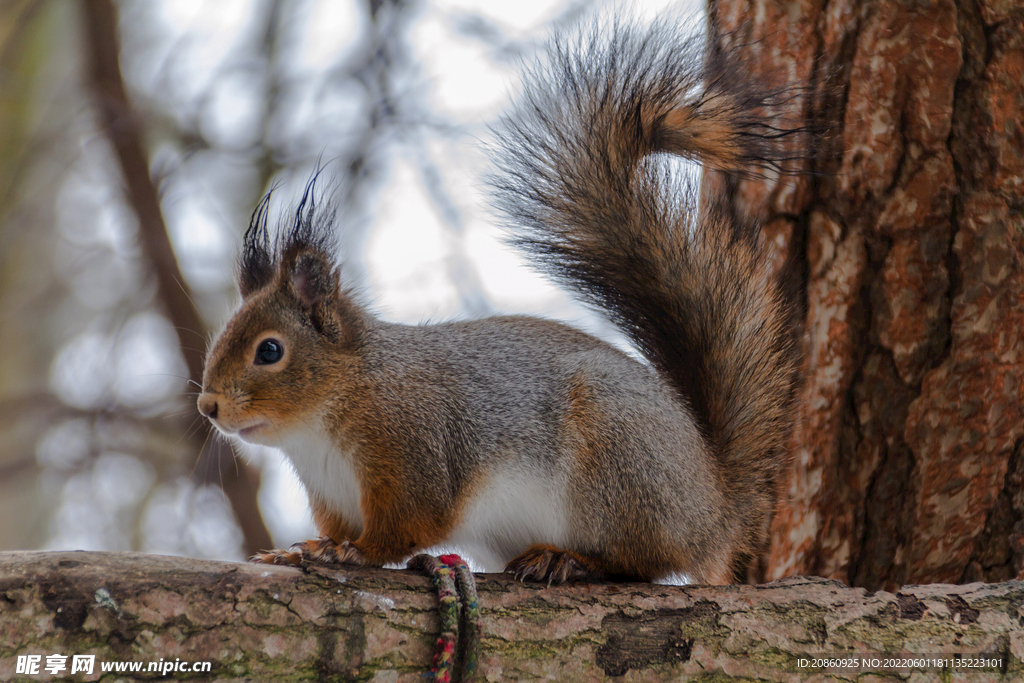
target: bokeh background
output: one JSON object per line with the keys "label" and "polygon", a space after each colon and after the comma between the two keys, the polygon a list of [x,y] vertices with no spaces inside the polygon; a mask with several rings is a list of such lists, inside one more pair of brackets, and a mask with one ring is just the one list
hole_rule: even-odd
{"label": "bokeh background", "polygon": [[[195,410],[187,354],[201,353],[237,303],[234,261],[250,212],[262,194],[277,184],[272,215],[286,214],[319,159],[336,181],[344,272],[378,316],[405,323],[503,313],[532,313],[561,319],[613,340],[609,326],[537,276],[503,243],[498,219],[489,211],[484,183],[488,127],[509,100],[519,68],[551,30],[611,5],[527,0],[504,2],[369,0],[127,0],[115,3],[114,42],[97,38],[94,12],[97,1],[7,0],[0,2],[0,549],[126,549],[238,560],[269,539],[284,546],[313,533],[302,490],[278,452],[252,448],[238,457],[209,434]],[[114,125],[131,125],[148,162],[148,176],[128,177],[99,107],[109,96],[95,75],[96,54],[116,45],[130,115]],[[168,276],[194,303],[202,329],[181,331],[168,303]],[[700,13],[701,5],[652,1],[632,4],[632,13]],[[140,218],[137,185],[155,188],[160,215]],[[154,261],[150,245],[160,229],[170,241],[172,263]]]}

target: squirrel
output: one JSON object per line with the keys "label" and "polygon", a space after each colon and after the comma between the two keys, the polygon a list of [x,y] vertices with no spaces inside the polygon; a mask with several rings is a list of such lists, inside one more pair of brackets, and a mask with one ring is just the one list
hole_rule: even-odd
{"label": "squirrel", "polygon": [[693,177],[671,165],[670,156],[694,159],[711,169],[737,174],[775,167],[785,158],[779,139],[787,134],[761,112],[771,97],[741,80],[742,65],[665,22],[644,26],[619,20],[554,37],[544,62],[527,72],[522,97],[497,127],[492,185],[516,243],[537,266],[616,322],[647,362],[562,323],[520,315],[406,326],[378,320],[344,287],[332,249],[333,215],[319,206],[314,174],[291,221],[273,239],[267,226],[269,194],[259,203],[243,239],[239,281],[242,304],[209,350],[198,408],[223,434],[250,443],[277,447],[287,455],[305,488],[320,538],[256,555],[255,561],[284,564],[329,563],[382,566],[436,545],[460,547],[487,571],[507,570],[521,580],[555,583],[589,579],[654,580],[681,574],[698,583],[728,584],[764,546],[787,456],[785,441],[793,419],[798,356],[792,300],[761,245],[758,221],[738,218],[707,192],[698,208]]}

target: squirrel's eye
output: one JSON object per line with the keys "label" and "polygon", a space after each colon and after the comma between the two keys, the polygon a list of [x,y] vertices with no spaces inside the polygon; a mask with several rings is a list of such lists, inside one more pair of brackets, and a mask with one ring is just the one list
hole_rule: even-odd
{"label": "squirrel's eye", "polygon": [[279,361],[283,356],[283,345],[278,341],[274,339],[267,339],[259,344],[256,353],[256,364],[273,364]]}

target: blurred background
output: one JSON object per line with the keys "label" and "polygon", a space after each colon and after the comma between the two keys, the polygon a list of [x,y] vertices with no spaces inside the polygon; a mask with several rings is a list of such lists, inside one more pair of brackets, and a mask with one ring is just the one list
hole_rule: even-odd
{"label": "blurred background", "polygon": [[[551,30],[608,5],[532,0],[505,2],[373,0],[0,0],[0,549],[134,550],[236,560],[270,544],[286,545],[314,534],[300,485],[277,451],[255,448],[240,454],[210,433],[193,405],[204,349],[237,304],[234,261],[249,214],[261,195],[277,183],[272,215],[288,213],[319,158],[338,182],[342,257],[347,278],[382,319],[408,323],[506,313],[529,313],[561,319],[612,340],[608,326],[537,276],[505,245],[482,183],[488,125],[508,102],[519,68]],[[701,5],[653,1],[634,4],[634,13],[701,12]]]}

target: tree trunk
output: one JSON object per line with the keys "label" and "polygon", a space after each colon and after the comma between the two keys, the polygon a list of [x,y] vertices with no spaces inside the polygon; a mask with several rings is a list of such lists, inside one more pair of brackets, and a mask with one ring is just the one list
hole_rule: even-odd
{"label": "tree trunk", "polygon": [[763,0],[712,0],[710,12],[720,40],[747,52],[755,81],[782,87],[807,86],[779,115],[810,119],[828,130],[807,169],[817,174],[735,183],[733,201],[740,206],[767,206],[768,237],[803,250],[806,279],[805,381],[798,396],[801,414],[792,440],[796,463],[773,528],[770,555],[759,579],[811,573],[870,588],[929,582],[999,581],[1024,576],[1024,268],[1024,3],[1019,0],[852,1],[783,3]]}
{"label": "tree trunk", "polygon": [[[553,588],[516,582],[503,575],[477,575],[477,588],[482,609],[483,633],[478,680],[499,681],[533,680],[586,681],[612,680],[669,681],[692,675],[715,681],[795,681],[828,672],[831,680],[855,680],[870,670],[903,679],[912,669],[887,665],[883,654],[908,654],[919,660],[970,654],[990,661],[984,681],[1017,681],[1024,674],[1023,583],[913,586],[894,594],[853,589],[825,579],[792,579],[768,586],[681,587],[646,584],[579,584]],[[63,552],[0,552],[0,679],[9,680],[15,673],[18,655],[82,655],[96,655],[94,674],[104,662],[211,662],[209,674],[181,677],[224,681],[322,679],[420,682],[431,660],[438,628],[437,599],[428,579],[414,572],[367,568],[301,570],[273,566],[229,563],[131,553]],[[915,680],[939,680],[941,666],[919,664]],[[848,660],[847,668],[816,666],[821,657]]]}

